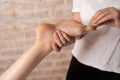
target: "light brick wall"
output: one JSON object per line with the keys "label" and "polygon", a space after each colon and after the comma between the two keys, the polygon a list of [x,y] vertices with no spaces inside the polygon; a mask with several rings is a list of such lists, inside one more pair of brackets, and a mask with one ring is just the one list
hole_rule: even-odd
{"label": "light brick wall", "polygon": [[[39,23],[44,22],[49,22],[53,23],[60,20],[71,18],[71,8],[72,0],[0,0],[0,75],[11,65],[12,65],[19,56],[32,45],[35,39],[35,28]],[[34,70],[30,75],[28,79],[29,80],[65,80],[65,78],[68,67],[71,57],[71,51],[72,46],[71,46],[62,50],[59,54],[54,52],[53,52],[46,57]]]}

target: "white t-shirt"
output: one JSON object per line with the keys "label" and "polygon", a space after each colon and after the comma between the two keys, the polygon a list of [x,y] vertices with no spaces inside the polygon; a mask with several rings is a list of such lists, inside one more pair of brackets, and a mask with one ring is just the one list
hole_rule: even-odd
{"label": "white t-shirt", "polygon": [[[88,34],[83,38],[79,40],[77,40],[74,47],[72,51],[73,56],[77,58],[78,61],[82,63],[99,69],[112,72],[120,73],[120,29],[114,27],[110,27],[106,25],[104,25],[100,27],[95,31],[93,31]],[[97,11],[104,8],[109,7],[115,7],[119,9],[120,9],[120,0],[73,0],[73,7],[72,12],[80,12],[81,20],[82,18],[82,23],[87,25],[92,17],[95,13]]]}

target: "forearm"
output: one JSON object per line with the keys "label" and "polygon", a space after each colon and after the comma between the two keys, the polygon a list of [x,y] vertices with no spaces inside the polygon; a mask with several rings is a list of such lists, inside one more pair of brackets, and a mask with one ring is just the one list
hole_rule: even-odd
{"label": "forearm", "polygon": [[35,67],[46,55],[52,51],[53,35],[53,34],[56,30],[60,30],[65,32],[71,36],[75,37],[81,35],[84,30],[82,29],[84,29],[82,25],[78,22],[73,20],[65,20],[67,21],[63,21],[63,22],[56,25],[44,23],[40,24],[37,28],[36,34],[37,32],[37,38],[35,44],[29,49],[24,53],[23,54],[7,71],[1,75],[0,79],[3,80],[25,80],[31,72]]}
{"label": "forearm", "polygon": [[85,25],[84,25],[77,21],[72,19],[68,19],[70,20],[65,20],[56,24],[55,26],[57,29],[65,32],[69,35],[73,37],[79,36],[83,33],[85,32]]}
{"label": "forearm", "polygon": [[24,53],[23,54],[9,69],[2,75],[1,74],[0,80],[25,80],[27,77],[35,67],[46,55],[52,51],[52,49],[50,48],[46,48],[45,45],[39,42],[35,42],[35,44],[29,49]]}
{"label": "forearm", "polygon": [[85,35],[83,34],[85,34],[93,30],[96,30],[96,26],[90,25],[92,24],[87,25],[83,25],[82,23],[78,21],[73,19],[69,19],[69,20],[62,21],[62,22],[57,24],[56,27],[57,29],[65,32],[72,37],[75,37],[79,39]]}

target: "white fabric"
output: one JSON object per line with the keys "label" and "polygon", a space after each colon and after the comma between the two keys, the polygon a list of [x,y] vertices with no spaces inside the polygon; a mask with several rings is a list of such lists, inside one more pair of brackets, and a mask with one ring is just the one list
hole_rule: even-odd
{"label": "white fabric", "polygon": [[[114,27],[110,27],[106,25],[103,25],[96,30],[98,31],[93,31],[88,34],[83,38],[81,40],[77,40],[74,47],[72,51],[73,56],[77,58],[77,60],[85,64],[102,70],[114,72],[120,73],[120,29]],[[109,7],[115,7],[120,9],[120,0],[73,0],[73,7],[72,12],[80,12],[81,17],[83,24],[89,24],[89,22],[91,18],[95,13],[97,11],[104,8]]]}

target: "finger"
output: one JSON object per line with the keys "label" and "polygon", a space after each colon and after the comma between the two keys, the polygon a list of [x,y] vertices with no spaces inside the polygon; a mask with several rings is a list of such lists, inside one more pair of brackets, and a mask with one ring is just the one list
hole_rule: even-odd
{"label": "finger", "polygon": [[66,33],[62,32],[62,34],[67,41],[70,42],[71,38],[70,40],[70,35],[69,37]]}
{"label": "finger", "polygon": [[97,22],[98,22],[104,17],[108,15],[108,13],[103,13],[99,15],[98,15],[94,21],[93,20],[93,24],[97,24]]}
{"label": "finger", "polygon": [[62,32],[61,31],[57,31],[57,32],[62,43],[63,44],[65,44],[67,41],[66,40],[62,34]]}
{"label": "finger", "polygon": [[100,26],[103,25],[108,25],[111,26],[109,27],[114,26],[114,21],[112,20],[108,20],[108,21],[101,23]]}
{"label": "finger", "polygon": [[75,38],[70,36],[63,32],[62,33],[62,34],[66,40],[70,43],[71,43],[75,42]]}
{"label": "finger", "polygon": [[111,20],[111,15],[108,15],[106,16],[100,20],[97,24],[100,24],[105,22]]}
{"label": "finger", "polygon": [[99,15],[103,13],[103,12],[104,11],[101,10],[97,11],[90,21],[93,22],[94,22],[94,21]]}
{"label": "finger", "polygon": [[52,45],[53,51],[54,49],[57,53],[58,52],[62,49],[55,43],[53,43]]}
{"label": "finger", "polygon": [[55,43],[60,47],[64,46],[63,45],[62,42],[61,42],[59,37],[57,33],[57,31],[54,35]]}

